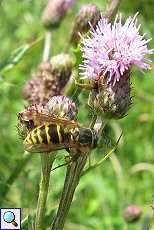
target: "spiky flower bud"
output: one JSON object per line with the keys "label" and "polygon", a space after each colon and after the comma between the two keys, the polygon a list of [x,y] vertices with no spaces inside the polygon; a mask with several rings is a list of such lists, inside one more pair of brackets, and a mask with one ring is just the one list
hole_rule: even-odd
{"label": "spiky flower bud", "polygon": [[141,212],[142,214],[140,207],[136,205],[130,205],[124,210],[123,215],[125,220],[130,223],[136,222],[141,216]]}
{"label": "spiky flower bud", "polygon": [[119,79],[119,82],[116,82],[114,85],[107,82],[107,78],[105,76],[100,78],[99,83],[98,89],[96,90],[92,90],[89,96],[89,104],[92,108],[94,106],[98,113],[109,119],[111,118],[118,119],[119,119],[125,116],[131,104],[130,89],[131,91],[130,84],[130,73],[126,71],[122,78]]}
{"label": "spiky flower bud", "polygon": [[24,89],[24,97],[28,100],[30,104],[43,104],[47,102],[52,96],[59,95],[63,92],[62,91],[67,83],[72,73],[72,61],[69,55],[67,54],[60,54],[55,56],[49,61],[45,62],[40,65],[37,72],[32,78],[26,85]]}
{"label": "spiky flower bud", "polygon": [[76,120],[77,110],[75,103],[69,98],[65,96],[56,96],[52,97],[46,105],[46,107],[50,113],[55,115],[59,117],[65,118],[71,120]]}
{"label": "spiky flower bud", "polygon": [[113,25],[110,24],[106,18],[102,18],[98,23],[95,29],[91,30],[91,36],[89,36],[83,40],[83,45],[82,49],[83,53],[83,63],[80,67],[82,72],[81,71],[81,75],[85,78],[87,77],[95,83],[95,86],[91,93],[89,103],[93,107],[94,107],[101,112],[101,114],[109,118],[120,118],[124,116],[127,112],[129,108],[131,103],[130,92],[130,74],[132,66],[135,65],[140,69],[150,69],[150,61],[147,57],[147,55],[152,54],[154,50],[152,49],[148,49],[147,44],[150,40],[146,40],[144,35],[139,34],[140,25],[137,27],[137,13],[133,18],[129,17],[123,25],[121,17],[117,16]]}
{"label": "spiky flower bud", "polygon": [[65,15],[66,11],[71,7],[74,1],[75,0],[49,0],[43,12],[42,19],[43,23],[46,28],[53,28],[57,27]]}
{"label": "spiky flower bud", "polygon": [[82,5],[78,12],[77,12],[74,23],[72,31],[72,33],[70,41],[73,45],[77,45],[79,42],[81,37],[80,34],[87,33],[90,28],[90,24],[94,27],[95,27],[97,23],[101,16],[100,10],[98,8],[95,4],[84,4],[86,5]]}

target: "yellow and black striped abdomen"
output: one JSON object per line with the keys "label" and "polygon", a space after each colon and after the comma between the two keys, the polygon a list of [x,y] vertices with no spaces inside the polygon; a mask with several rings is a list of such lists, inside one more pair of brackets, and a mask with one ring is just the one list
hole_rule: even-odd
{"label": "yellow and black striped abdomen", "polygon": [[47,124],[39,126],[34,129],[29,133],[24,141],[24,144],[30,144],[28,145],[37,144],[59,144],[64,143],[65,139],[64,128],[62,126],[55,124]]}
{"label": "yellow and black striped abdomen", "polygon": [[49,124],[48,126],[49,130],[48,128],[48,134],[50,137],[51,144],[60,144],[64,143],[65,139],[65,137],[64,128],[62,126],[55,124]]}

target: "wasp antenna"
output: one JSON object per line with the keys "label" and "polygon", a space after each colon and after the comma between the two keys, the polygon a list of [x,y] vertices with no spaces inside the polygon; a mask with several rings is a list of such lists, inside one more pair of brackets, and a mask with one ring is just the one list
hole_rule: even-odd
{"label": "wasp antenna", "polygon": [[72,79],[74,80],[75,84],[77,80],[76,80],[75,76],[72,75]]}
{"label": "wasp antenna", "polygon": [[120,140],[123,135],[123,131],[122,131],[115,145],[116,147],[118,145]]}
{"label": "wasp antenna", "polygon": [[152,205],[149,206],[153,209],[154,212],[154,206]]}
{"label": "wasp antenna", "polygon": [[91,84],[87,83],[89,84],[83,83],[81,83],[76,80],[75,79],[75,83],[78,87],[82,88],[87,89],[91,90],[89,89],[94,89],[95,88],[94,84]]}
{"label": "wasp antenna", "polygon": [[[114,151],[117,147],[119,143],[122,136],[123,136],[123,132],[121,132],[121,133],[113,147],[113,149]],[[104,146],[101,144],[100,144],[96,147],[101,148]]]}
{"label": "wasp antenna", "polygon": [[76,160],[72,158],[70,159],[69,157],[69,161],[67,158],[66,161],[66,162],[62,164],[55,167],[56,168],[51,169],[51,171],[55,171],[54,170],[64,166],[68,165],[74,161],[72,160]]}

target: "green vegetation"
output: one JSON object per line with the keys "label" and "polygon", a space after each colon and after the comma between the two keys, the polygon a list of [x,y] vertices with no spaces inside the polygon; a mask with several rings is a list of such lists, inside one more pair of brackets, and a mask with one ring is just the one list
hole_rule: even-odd
{"label": "green vegetation", "polygon": [[[112,230],[132,230],[141,229],[148,230],[152,223],[153,211],[151,207],[153,203],[154,189],[154,96],[153,88],[154,84],[154,69],[143,74],[134,70],[132,74],[132,88],[133,103],[126,117],[121,120],[116,121],[112,121],[109,127],[109,135],[113,137],[115,142],[123,130],[123,136],[116,152],[112,154],[111,158],[106,161],[100,166],[86,174],[81,180],[76,192],[66,225],[66,230],[99,230],[103,229]],[[21,111],[26,103],[23,99],[22,87],[30,77],[42,59],[43,40],[41,40],[27,51],[20,62],[12,68],[1,72],[0,79],[0,166],[0,207],[21,207],[23,211],[23,218],[25,218],[23,225],[24,230],[31,229],[30,224],[36,208],[41,164],[39,154],[28,155],[24,155],[23,146],[16,129],[18,111]],[[0,63],[4,62],[14,50],[41,37],[45,31],[41,23],[41,13],[46,1],[30,0],[24,0],[20,1],[16,0],[7,1],[3,0],[0,4],[0,26],[1,30],[0,37]],[[142,29],[147,33],[147,37],[153,37],[154,33],[153,18],[153,14],[154,4],[152,0],[133,1],[125,0],[120,6],[119,11],[125,16],[140,11],[139,20],[142,25]],[[71,23],[76,12],[82,3],[90,3],[87,0],[78,0],[72,10],[70,10],[59,28],[53,32],[52,51],[53,55],[65,50],[71,29]],[[52,172],[50,186],[52,193],[49,192],[45,221],[46,226],[50,226],[52,217],[55,213],[58,203],[60,194],[63,184],[65,173],[65,166]],[[126,223],[123,218],[123,209],[131,204],[139,205],[142,210],[142,217],[137,223],[131,224]],[[86,93],[83,92],[80,97],[81,107],[79,110],[79,119],[82,123],[86,118],[86,113],[82,106],[82,102],[86,97]],[[90,159],[95,162],[102,158],[104,154],[100,147],[98,152],[93,152]],[[95,3],[104,11],[106,2],[101,0],[92,0],[91,3]],[[55,166],[63,161],[65,152],[60,150]],[[149,44],[154,48],[154,40]]]}

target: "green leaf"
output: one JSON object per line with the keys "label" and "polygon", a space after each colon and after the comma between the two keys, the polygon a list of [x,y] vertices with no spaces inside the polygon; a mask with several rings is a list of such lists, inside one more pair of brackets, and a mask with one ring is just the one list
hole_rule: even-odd
{"label": "green leaf", "polygon": [[23,57],[26,53],[28,51],[35,45],[43,39],[41,38],[40,38],[30,43],[25,44],[13,51],[12,52],[9,57],[8,57],[4,60],[1,62],[0,63],[0,71],[4,72],[11,69],[22,60]]}
{"label": "green leaf", "polygon": [[23,219],[21,223],[22,229],[27,230],[34,230],[34,217],[30,214],[28,215]]}

